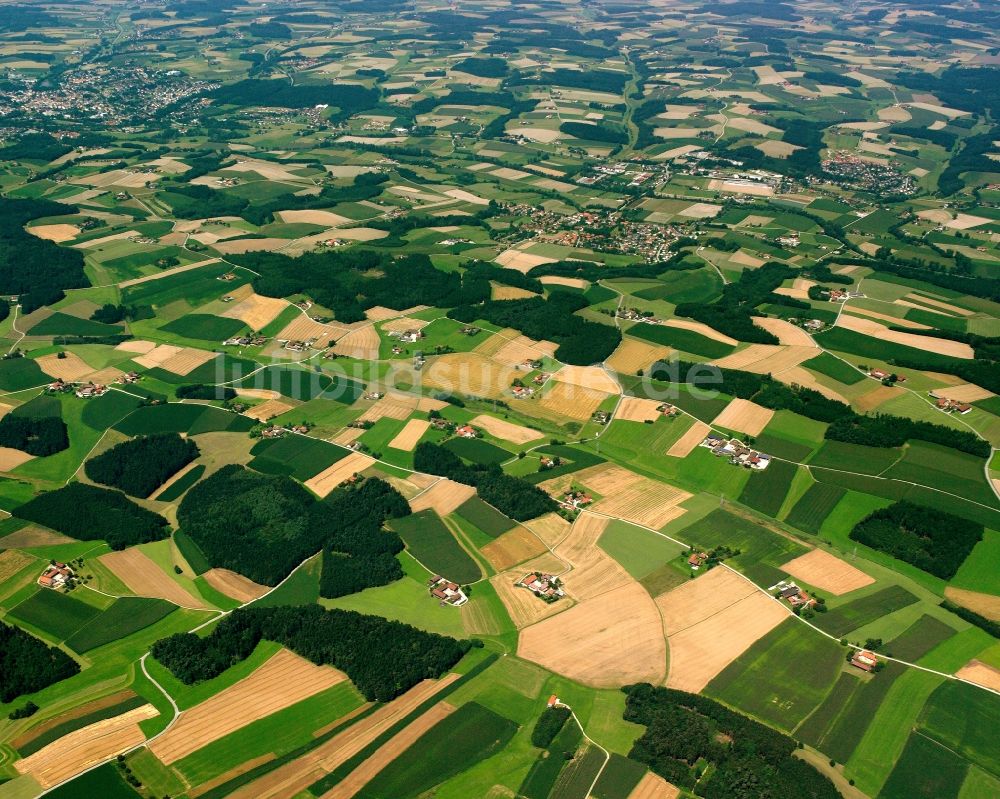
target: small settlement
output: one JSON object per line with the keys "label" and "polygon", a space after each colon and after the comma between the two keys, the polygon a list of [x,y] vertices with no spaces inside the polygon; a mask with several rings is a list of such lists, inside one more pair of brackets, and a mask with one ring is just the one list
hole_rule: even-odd
{"label": "small settlement", "polygon": [[37,581],[40,586],[52,589],[58,589],[64,587],[74,575],[73,570],[66,564],[57,562],[53,562],[47,567],[39,577]]}
{"label": "small settlement", "polygon": [[708,436],[699,446],[705,447],[711,450],[713,454],[719,457],[728,457],[731,464],[762,471],[770,465],[771,456],[753,449],[743,442],[735,438],[728,440],[713,434]]}
{"label": "small settlement", "polygon": [[449,581],[440,575],[436,575],[431,577],[428,583],[428,590],[433,597],[439,600],[441,605],[451,605],[457,607],[465,604],[469,599],[458,584]]}
{"label": "small settlement", "polygon": [[527,589],[544,601],[551,603],[556,601],[565,595],[561,579],[554,575],[538,572],[532,572],[527,574],[515,583],[515,587],[522,587]]}

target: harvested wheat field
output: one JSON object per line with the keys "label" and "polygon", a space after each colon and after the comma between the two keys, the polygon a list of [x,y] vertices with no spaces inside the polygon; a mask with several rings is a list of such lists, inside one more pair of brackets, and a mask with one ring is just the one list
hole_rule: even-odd
{"label": "harvested wheat field", "polygon": [[638,583],[632,581],[579,604],[557,615],[524,629],[519,638],[518,655],[562,675],[594,687],[616,687],[642,681],[657,683],[664,679],[666,668],[666,650],[660,618],[655,603]]}
{"label": "harvested wheat field", "polygon": [[221,568],[214,568],[207,571],[202,575],[212,588],[240,602],[247,603],[259,598],[268,592],[268,587],[258,584],[246,577],[230,570]]}
{"label": "harvested wheat field", "polygon": [[382,418],[389,418],[401,421],[408,418],[418,407],[418,398],[406,395],[392,393],[388,394],[377,400],[358,419],[362,421],[370,421],[374,422]]}
{"label": "harvested wheat field", "polygon": [[550,275],[548,276],[540,276],[539,281],[544,285],[558,285],[582,289],[586,290],[590,285],[590,281],[580,278],[576,278]]}
{"label": "harvested wheat field", "polygon": [[657,361],[666,359],[672,351],[670,347],[658,345],[632,338],[626,336],[605,363],[607,367],[621,374],[635,374],[639,369],[648,370],[651,365]]}
{"label": "harvested wheat field", "polygon": [[608,525],[610,519],[584,511],[575,521],[566,535],[554,550],[557,557],[569,564],[570,569],[563,577],[567,593],[577,600],[587,600],[616,589],[622,585],[633,582],[633,578],[612,558],[599,548],[598,542]]}
{"label": "harvested wheat field", "polygon": [[355,428],[349,427],[343,429],[332,438],[332,442],[346,447],[356,440],[366,432],[363,428]]}
{"label": "harvested wheat field", "polygon": [[815,549],[784,564],[780,567],[794,577],[825,592],[838,596],[874,583],[874,579],[862,571],[824,550]]}
{"label": "harvested wheat field", "polygon": [[548,547],[553,547],[569,533],[572,524],[554,512],[550,512],[527,522],[522,523],[544,542]]}
{"label": "harvested wheat field", "polygon": [[388,444],[388,447],[406,451],[412,451],[416,446],[420,439],[430,427],[430,421],[419,419],[411,419],[404,427]]}
{"label": "harvested wheat field", "polygon": [[1000,597],[995,595],[977,592],[965,589],[955,588],[950,586],[945,589],[945,597],[949,600],[994,621],[1000,621]]}
{"label": "harvested wheat field", "polygon": [[712,425],[729,429],[755,436],[760,434],[773,417],[774,411],[758,405],[750,401],[738,398],[734,398],[720,414],[713,420]]}
{"label": "harvested wheat field", "polygon": [[903,395],[906,390],[896,386],[887,386],[876,384],[878,386],[861,395],[854,398],[853,405],[862,413],[867,413],[872,411],[891,400]]}
{"label": "harvested wheat field", "polygon": [[493,437],[519,445],[544,437],[544,434],[539,431],[488,415],[482,414],[472,419],[468,424],[481,429]]}
{"label": "harvested wheat field", "polygon": [[213,360],[218,357],[218,353],[191,348],[184,348],[183,351],[167,359],[160,364],[161,368],[181,376],[186,376],[199,367]]}
{"label": "harvested wheat field", "polygon": [[[523,335],[517,334],[511,336],[507,335],[507,331],[502,331],[483,344],[492,346],[492,340],[501,336],[499,345],[492,355],[493,360],[506,366],[517,366],[528,360],[536,360],[546,357],[553,358],[558,345],[548,341],[537,341]],[[477,348],[477,352],[481,351]]]}
{"label": "harvested wheat field", "polygon": [[252,293],[247,297],[241,300],[235,305],[224,312],[221,316],[237,319],[243,322],[254,331],[259,331],[280,315],[288,305],[287,301],[277,298],[265,297]]}
{"label": "harvested wheat field", "polygon": [[1000,693],[1000,670],[981,661],[973,659],[955,673],[956,677]]}
{"label": "harvested wheat field", "polygon": [[444,478],[443,477],[409,502],[413,512],[429,509],[433,510],[441,516],[445,516],[457,509],[463,503],[476,494],[476,488]]}
{"label": "harvested wheat field", "polygon": [[289,324],[274,338],[278,341],[302,341],[313,342],[313,346],[318,349],[324,348],[333,340],[344,335],[348,331],[340,326],[328,325],[315,322],[304,313]]}
{"label": "harvested wheat field", "polygon": [[424,680],[396,699],[380,707],[368,716],[301,757],[294,760],[231,793],[228,799],[275,799],[296,796],[314,782],[332,771],[358,753],[391,727],[458,678],[458,674],[449,674],[438,680]]}
{"label": "harvested wheat field", "polygon": [[499,536],[491,542],[479,549],[496,571],[502,571],[527,560],[540,555],[547,551],[545,544],[534,534],[522,526],[518,526]]}
{"label": "harvested wheat field", "polygon": [[80,228],[71,224],[49,224],[47,225],[39,225],[27,228],[28,232],[39,238],[57,243],[62,243],[71,240],[80,234]]}
{"label": "harvested wheat field", "polygon": [[783,319],[767,317],[754,317],[754,324],[762,328],[778,338],[780,345],[798,346],[816,348],[816,344],[809,334],[801,328]]}
{"label": "harvested wheat field", "polygon": [[676,441],[671,446],[667,451],[666,455],[673,457],[683,458],[690,454],[705,438],[711,430],[710,426],[700,421],[696,420],[688,430]]}
{"label": "harvested wheat field", "polygon": [[657,408],[662,404],[654,400],[628,396],[624,396],[621,401],[615,413],[615,419],[637,422],[656,421],[662,414]]}
{"label": "harvested wheat field", "polygon": [[329,688],[347,679],[343,673],[331,666],[318,666],[283,648],[247,677],[197,705],[183,712],[172,727],[150,744],[149,748],[161,761],[168,765],[240,728]]}
{"label": "harvested wheat field", "polygon": [[0,472],[9,472],[16,468],[33,459],[35,456],[14,448],[6,447],[0,447]]}
{"label": "harvested wheat field", "polygon": [[376,360],[379,354],[380,338],[373,325],[366,325],[351,332],[336,341],[332,351],[339,355],[360,360]]}
{"label": "harvested wheat field", "polygon": [[986,399],[995,396],[992,392],[973,384],[968,383],[964,383],[959,385],[936,389],[934,391],[935,395],[948,398],[956,401],[970,403]]}
{"label": "harvested wheat field", "polygon": [[585,388],[610,394],[619,394],[621,390],[617,380],[601,367],[591,366],[576,366],[566,365],[553,374],[552,379],[561,382]]}
{"label": "harvested wheat field", "polygon": [[719,367],[753,372],[759,374],[772,374],[778,376],[783,372],[799,365],[817,354],[817,348],[813,343],[806,346],[794,346],[753,344],[746,348],[723,358],[710,362]]}
{"label": "harvested wheat field", "polygon": [[345,481],[376,463],[375,459],[362,453],[352,452],[313,477],[305,481],[304,485],[320,497],[325,497]]}
{"label": "harvested wheat field", "polygon": [[796,384],[801,387],[811,389],[830,399],[849,405],[850,403],[843,395],[820,382],[816,375],[804,367],[798,366],[784,371],[774,377],[787,384]]}
{"label": "harvested wheat field", "polygon": [[504,396],[511,383],[518,373],[512,369],[498,364],[490,359],[474,353],[457,353],[432,357],[423,369],[425,384],[452,393],[499,399]]}
{"label": "harvested wheat field", "polygon": [[261,422],[265,422],[292,410],[294,406],[284,401],[276,399],[272,399],[264,402],[247,410],[245,415],[257,420]]}
{"label": "harvested wheat field", "polygon": [[124,374],[122,371],[114,367],[104,367],[106,368],[90,373],[86,378],[87,380],[97,384],[108,385],[112,383]]}
{"label": "harvested wheat field", "polygon": [[890,325],[909,328],[915,330],[928,330],[932,329],[930,326],[888,314],[864,308],[854,306],[850,306],[843,309],[844,313],[862,316],[886,322]]}
{"label": "harvested wheat field", "polygon": [[322,799],[351,799],[369,782],[398,757],[409,748],[425,733],[446,720],[449,715],[454,712],[455,707],[442,700],[409,724],[381,746],[332,789],[322,795]]}
{"label": "harvested wheat field", "polygon": [[108,553],[99,557],[100,562],[112,571],[135,595],[164,599],[182,607],[197,608],[211,608],[203,599],[194,596],[172,579],[150,558],[137,547]]}
{"label": "harvested wheat field", "polygon": [[107,759],[129,750],[145,741],[145,736],[139,726],[139,722],[156,717],[160,712],[151,704],[146,704],[117,716],[91,724],[71,732],[29,756],[13,763],[20,774],[31,774],[43,788],[51,787],[85,771]]}
{"label": "harvested wheat field", "polygon": [[[73,542],[74,539],[59,533],[31,525],[29,525],[21,529],[0,537],[0,549],[10,550],[24,548],[61,545]],[[0,577],[1,582],[11,575]]]}
{"label": "harvested wheat field", "polygon": [[[149,349],[140,356],[133,358],[134,362],[147,368],[153,368],[160,367],[163,362],[182,352],[183,348],[178,346],[162,344],[156,345]],[[143,342],[134,342],[134,344],[146,344]],[[135,351],[142,351],[137,349]]]}
{"label": "harvested wheat field", "polygon": [[277,213],[282,222],[289,224],[302,223],[335,227],[353,222],[349,218],[324,210],[286,210]]}
{"label": "harvested wheat field", "polygon": [[702,323],[690,320],[673,318],[662,323],[666,326],[693,331],[719,342],[728,344],[732,346],[737,346],[739,342],[707,325]]}
{"label": "harvested wheat field", "polygon": [[686,512],[678,505],[692,496],[687,492],[644,477],[615,464],[604,463],[540,484],[551,493],[556,493],[571,484],[581,484],[601,496],[592,509],[643,526],[658,529]]}
{"label": "harvested wheat field", "polygon": [[949,357],[969,359],[974,358],[974,351],[969,344],[961,342],[891,330],[885,325],[867,319],[841,314],[837,322],[837,326],[883,340]]}
{"label": "harvested wheat field", "polygon": [[[51,377],[57,379],[61,379],[66,382],[77,382],[86,375],[94,372],[94,368],[86,363],[80,356],[72,352],[63,352],[37,357],[36,362],[41,370]],[[64,356],[59,358],[60,354]]]}
{"label": "harvested wheat field", "polygon": [[401,334],[411,331],[417,331],[428,325],[430,322],[409,317],[398,317],[385,322],[380,325],[381,329],[389,334],[393,332]]}
{"label": "harvested wheat field", "polygon": [[493,357],[496,353],[510,341],[517,338],[521,335],[518,331],[512,328],[505,328],[491,334],[474,348],[473,352],[477,354],[489,357]]}
{"label": "harvested wheat field", "polygon": [[[903,298],[914,303],[914,307],[928,306],[939,309],[946,312],[960,316],[972,316],[974,312],[947,302],[920,294],[910,293]],[[917,302],[922,305],[916,305]]]}
{"label": "harvested wheat field", "polygon": [[530,572],[539,572],[556,575],[562,574],[567,567],[556,555],[544,554],[537,558],[495,575],[490,580],[516,628],[522,629],[543,619],[566,610],[573,605],[574,600],[567,596],[554,603],[548,603],[535,596],[532,592],[522,587],[518,587],[514,584]]}
{"label": "harvested wheat field", "polygon": [[747,580],[723,567],[716,567],[704,575],[658,597],[656,601],[660,611],[670,651],[670,665],[666,683],[668,687],[693,692],[699,692],[717,675],[756,641],[787,618],[789,614],[781,604],[761,592]]}
{"label": "harvested wheat field", "polygon": [[142,340],[129,340],[118,344],[114,349],[117,351],[142,354],[147,354],[156,348],[157,345],[153,342]]}
{"label": "harvested wheat field", "polygon": [[677,799],[680,794],[679,789],[652,772],[647,772],[626,799]]}
{"label": "harvested wheat field", "polygon": [[496,283],[491,283],[491,299],[495,301],[504,300],[512,300],[523,299],[538,296],[535,292],[520,288]]}
{"label": "harvested wheat field", "polygon": [[543,264],[555,262],[558,259],[538,255],[530,254],[514,248],[505,250],[494,259],[495,263],[506,268],[510,268],[525,274],[533,268]]}
{"label": "harvested wheat field", "polygon": [[563,382],[555,382],[545,393],[539,402],[539,406],[555,414],[583,421],[588,420],[604,401],[611,395],[606,393]]}
{"label": "harvested wheat field", "polygon": [[12,577],[35,560],[33,557],[13,550],[7,550],[0,553],[0,583]]}

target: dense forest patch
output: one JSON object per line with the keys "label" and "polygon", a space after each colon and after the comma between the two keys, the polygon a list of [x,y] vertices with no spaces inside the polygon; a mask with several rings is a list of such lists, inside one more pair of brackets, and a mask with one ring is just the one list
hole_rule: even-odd
{"label": "dense forest patch", "polygon": [[178,511],[178,522],[184,533],[192,539],[213,567],[229,568],[265,585],[276,585],[300,563],[322,549],[326,549],[321,587],[323,596],[339,596],[396,580],[403,575],[394,555],[404,547],[396,534],[383,530],[382,523],[388,518],[408,514],[409,508],[402,496],[384,481],[372,479],[336,493],[325,501],[318,500],[306,489],[288,476],[263,474],[230,464],[193,487],[184,497]]}
{"label": "dense forest patch", "polygon": [[905,501],[901,501],[870,514],[857,524],[849,534],[852,539],[904,561],[945,580],[951,579],[974,547],[983,538],[984,530],[981,525],[946,512]]}
{"label": "dense forest patch", "polygon": [[158,540],[167,536],[167,521],[161,516],[139,506],[120,492],[78,483],[71,483],[63,488],[41,494],[16,509],[15,516],[35,522],[79,540],[105,540],[112,549],[119,550],[137,544]]}
{"label": "dense forest patch", "polygon": [[[706,799],[757,799],[762,796],[796,796],[814,799],[836,799],[840,795],[831,781],[802,760],[791,756],[797,745],[792,738],[705,697],[676,690],[652,686],[644,683],[626,687],[625,720],[646,726],[646,730],[633,746],[629,757],[647,764],[652,770],[675,785],[691,790],[698,785],[698,794]],[[716,766],[706,784],[697,778],[702,774],[697,765]]]}
{"label": "dense forest patch", "polygon": [[0,198],[0,294],[18,295],[22,313],[26,314],[64,298],[64,289],[87,287],[90,283],[83,270],[84,260],[82,253],[77,250],[62,247],[26,232],[23,227],[34,218],[67,214],[70,209],[65,205],[45,200],[28,200]]}
{"label": "dense forest patch", "polygon": [[504,474],[497,464],[483,464],[467,465],[454,453],[444,447],[428,442],[421,442],[416,448],[414,455],[414,468],[418,471],[445,476],[456,481],[475,487],[481,499],[515,521],[525,521],[556,509],[556,503],[543,491],[525,480]]}
{"label": "dense forest patch", "polygon": [[7,703],[19,696],[40,690],[55,682],[68,678],[79,672],[79,665],[58,648],[50,646],[20,629],[0,622],[0,702]]}
{"label": "dense forest patch", "polygon": [[139,437],[122,443],[87,461],[85,467],[86,476],[96,482],[116,488],[136,497],[148,497],[170,477],[199,456],[199,449],[193,440],[183,438],[175,432]]}
{"label": "dense forest patch", "polygon": [[203,638],[190,633],[178,634],[154,643],[151,654],[187,685],[210,679],[248,657],[261,640],[275,641],[319,665],[329,664],[344,671],[367,700],[386,702],[403,693],[422,679],[437,679],[471,648],[472,642],[425,632],[406,624],[344,610],[327,611],[317,605],[292,607],[238,609],[221,621],[211,634]]}

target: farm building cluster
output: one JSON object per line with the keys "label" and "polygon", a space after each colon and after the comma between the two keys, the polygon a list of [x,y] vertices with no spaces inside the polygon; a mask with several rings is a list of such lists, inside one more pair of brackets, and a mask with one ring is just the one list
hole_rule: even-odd
{"label": "farm building cluster", "polygon": [[705,447],[711,450],[713,454],[719,457],[728,457],[730,463],[760,471],[766,469],[770,464],[771,456],[753,449],[743,442],[735,438],[727,440],[715,435],[709,435],[699,446]]}
{"label": "farm building cluster", "polygon": [[525,588],[546,602],[554,602],[565,595],[561,580],[556,576],[540,572],[532,572],[525,575],[515,583],[515,586]]}
{"label": "farm building cluster", "polygon": [[768,588],[768,591],[778,599],[788,603],[792,608],[800,607],[813,607],[817,604],[817,600],[801,589],[796,583],[789,581],[782,581]]}
{"label": "farm building cluster", "polygon": [[441,605],[451,605],[457,607],[465,604],[469,599],[458,584],[454,583],[439,575],[434,575],[428,582],[428,590],[433,597],[439,600]]}
{"label": "farm building cluster", "polygon": [[37,581],[40,586],[52,589],[58,589],[64,587],[73,578],[74,574],[73,570],[67,564],[56,562],[52,562],[43,572],[39,577]]}

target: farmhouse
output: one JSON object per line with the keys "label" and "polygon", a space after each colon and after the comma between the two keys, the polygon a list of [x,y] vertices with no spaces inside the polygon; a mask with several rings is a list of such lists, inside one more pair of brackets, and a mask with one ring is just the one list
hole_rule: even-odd
{"label": "farmhouse", "polygon": [[566,493],[560,501],[563,506],[572,509],[577,510],[592,504],[593,499],[590,495],[578,490],[573,489]]}
{"label": "farmhouse", "polygon": [[526,399],[532,397],[535,391],[529,387],[514,385],[511,389],[514,399]]}
{"label": "farmhouse", "polygon": [[929,396],[936,401],[936,408],[946,413],[956,412],[962,415],[966,414],[972,410],[972,406],[969,404],[938,395],[933,391],[929,391]]}
{"label": "farmhouse", "polygon": [[767,589],[779,599],[786,602],[793,607],[811,607],[816,605],[816,600],[803,591],[796,583],[789,581],[782,581]]}
{"label": "farmhouse", "polygon": [[869,673],[875,671],[879,663],[877,656],[873,653],[867,650],[857,650],[854,654],[850,661],[851,665]]}
{"label": "farmhouse", "polygon": [[74,392],[77,397],[85,399],[101,396],[107,392],[108,388],[104,385],[92,383],[85,383],[77,386]]}
{"label": "farmhouse", "polygon": [[449,581],[440,575],[434,575],[428,582],[429,591],[432,596],[439,600],[442,605],[447,604],[458,607],[466,603],[468,599],[458,584]]}
{"label": "farmhouse", "polygon": [[37,581],[40,586],[53,589],[57,589],[63,587],[73,577],[74,573],[72,569],[66,564],[57,562],[52,562],[39,577]]}
{"label": "farmhouse", "polygon": [[710,435],[699,445],[710,449],[715,456],[722,457],[728,457],[731,464],[762,471],[770,465],[771,456],[752,449],[743,442],[737,439],[726,440],[714,435]]}
{"label": "farmhouse", "polygon": [[704,552],[692,552],[687,559],[688,564],[692,570],[698,570],[708,559],[708,554]]}
{"label": "farmhouse", "polygon": [[515,586],[526,588],[540,598],[547,602],[554,602],[565,595],[561,580],[556,576],[539,572],[532,572],[527,574],[514,584]]}
{"label": "farmhouse", "polygon": [[479,435],[478,431],[470,425],[464,425],[456,428],[455,434],[462,438],[471,439],[477,438]]}

